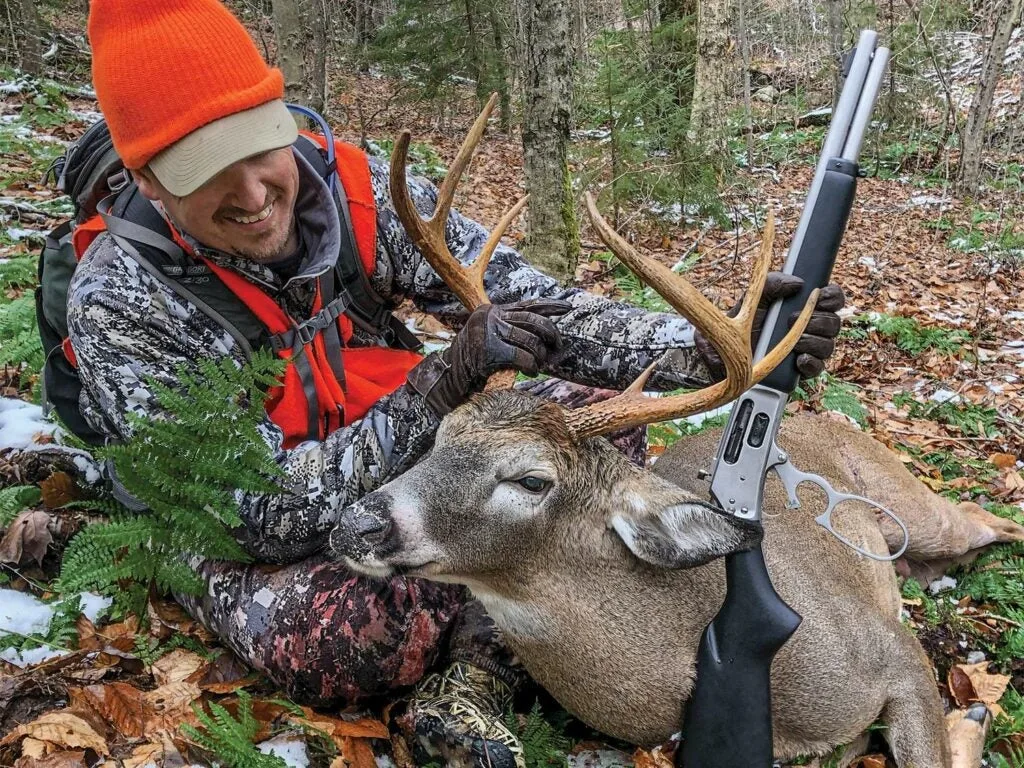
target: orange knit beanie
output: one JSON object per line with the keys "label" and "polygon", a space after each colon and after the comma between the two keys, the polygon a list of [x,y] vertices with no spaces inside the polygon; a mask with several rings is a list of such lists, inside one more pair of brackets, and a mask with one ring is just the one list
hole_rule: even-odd
{"label": "orange knit beanie", "polygon": [[157,154],[190,133],[215,120],[283,97],[284,85],[280,70],[268,68],[242,24],[217,0],[92,0],[88,28],[93,55],[93,80],[100,107],[108,123],[116,150],[128,168],[141,168]]}

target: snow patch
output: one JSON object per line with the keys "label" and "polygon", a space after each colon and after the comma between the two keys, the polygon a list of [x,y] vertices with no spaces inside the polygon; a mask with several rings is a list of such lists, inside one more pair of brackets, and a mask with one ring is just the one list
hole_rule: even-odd
{"label": "snow patch", "polygon": [[41,242],[45,239],[46,233],[39,230],[18,228],[14,227],[9,227],[6,231],[8,237],[14,242],[18,242],[24,240]]}
{"label": "snow patch", "polygon": [[57,429],[57,425],[44,419],[41,407],[18,399],[0,398],[0,449],[11,448],[23,450],[32,446],[40,435],[51,436]]}
{"label": "snow patch", "polygon": [[929,585],[928,589],[932,595],[936,595],[944,591],[955,588],[957,585],[957,581],[949,576],[944,576],[939,579],[932,581]]}
{"label": "snow patch", "polygon": [[957,403],[961,401],[960,397],[957,393],[947,389],[940,389],[931,395],[929,399],[937,403],[944,403],[948,402]]}
{"label": "snow patch", "polygon": [[290,768],[308,768],[310,763],[305,741],[301,736],[294,734],[281,734],[258,744],[257,747],[261,753],[281,757]]}
{"label": "snow patch", "polygon": [[[13,633],[17,635],[45,634],[56,610],[62,601],[44,603],[32,595],[8,589],[0,589],[0,636]],[[22,668],[31,666],[53,658],[67,655],[69,651],[43,646],[32,650],[20,651],[14,648],[7,648],[0,652],[0,659]],[[95,623],[101,613],[112,604],[112,599],[91,593],[80,594],[82,613],[91,621]]]}

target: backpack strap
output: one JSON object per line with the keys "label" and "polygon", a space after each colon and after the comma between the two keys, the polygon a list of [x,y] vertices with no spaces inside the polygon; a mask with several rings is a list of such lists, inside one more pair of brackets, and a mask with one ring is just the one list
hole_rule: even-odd
{"label": "backpack strap", "polygon": [[321,148],[310,137],[300,134],[294,145],[295,149],[334,190],[335,203],[341,225],[342,240],[340,252],[335,266],[336,292],[338,299],[344,300],[346,314],[353,323],[372,335],[382,335],[390,345],[407,350],[418,350],[422,345],[413,333],[391,312],[383,298],[373,289],[359,254],[344,186],[339,180],[331,184],[332,175],[336,176],[336,168],[328,163]]}
{"label": "backpack strap", "polygon": [[167,223],[149,200],[143,197],[133,185],[113,200],[106,198],[97,206],[111,235],[126,253],[150,274],[178,295],[192,303],[233,338],[247,360],[252,356],[253,350],[265,346],[268,335],[267,330],[251,311],[203,264],[195,264],[178,244],[171,239]]}

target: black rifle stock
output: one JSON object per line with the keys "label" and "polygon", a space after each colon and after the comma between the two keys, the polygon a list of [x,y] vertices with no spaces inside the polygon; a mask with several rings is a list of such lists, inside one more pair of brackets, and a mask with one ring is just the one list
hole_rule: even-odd
{"label": "black rifle stock", "polygon": [[[695,686],[684,709],[682,740],[675,763],[686,768],[770,768],[773,760],[770,673],[773,657],[800,625],[800,616],[774,591],[760,546],[726,557],[727,594],[719,612],[705,630],[698,649]],[[784,271],[805,279],[799,294],[774,306],[766,317],[755,358],[760,358],[787,333],[791,313],[800,309],[814,289],[827,285],[852,206],[859,171],[856,160],[889,55],[885,48],[875,49],[877,34],[865,30],[850,61],[846,84],[833,114],[833,119]],[[712,478],[712,498],[727,512],[751,520],[760,521],[764,479],[776,453],[775,438],[787,400],[799,381],[793,353],[761,383],[736,400],[721,443]]]}

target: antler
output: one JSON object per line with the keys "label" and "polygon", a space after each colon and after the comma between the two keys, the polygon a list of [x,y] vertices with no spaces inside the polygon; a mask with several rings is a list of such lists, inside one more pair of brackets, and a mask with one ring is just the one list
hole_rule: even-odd
{"label": "antler", "polygon": [[[439,190],[435,211],[428,220],[423,219],[416,209],[408,190],[406,172],[408,147],[411,139],[411,131],[403,130],[396,140],[391,159],[390,178],[390,191],[399,218],[416,247],[468,310],[490,303],[483,286],[484,273],[492,255],[505,231],[526,205],[529,196],[522,197],[502,218],[490,235],[482,250],[472,264],[464,266],[450,253],[445,238],[445,228],[456,188],[486,128],[488,119],[498,100],[498,94],[494,93],[470,129]],[[516,373],[511,370],[502,370],[489,377],[486,390],[511,387]]]}
{"label": "antler", "polygon": [[803,332],[816,304],[818,291],[812,292],[799,317],[782,341],[754,366],[750,342],[752,324],[771,260],[774,235],[774,219],[769,215],[761,248],[753,269],[749,286],[736,317],[730,318],[718,309],[683,278],[655,260],[643,256],[618,235],[598,211],[593,197],[586,193],[586,204],[592,223],[603,241],[626,266],[645,281],[677,311],[691,321],[718,350],[726,370],[725,380],[698,391],[662,398],[651,398],[643,395],[643,387],[657,365],[652,365],[620,395],[599,403],[570,411],[565,415],[568,426],[577,437],[598,435],[629,427],[680,417],[709,409],[733,400],[776,368],[790,352]]}

